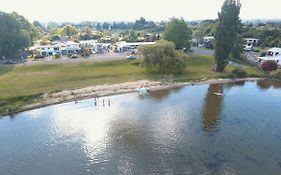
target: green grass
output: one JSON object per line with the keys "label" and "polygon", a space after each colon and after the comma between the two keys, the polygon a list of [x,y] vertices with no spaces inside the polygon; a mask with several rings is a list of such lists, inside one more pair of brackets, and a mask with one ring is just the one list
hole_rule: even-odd
{"label": "green grass", "polygon": [[[146,79],[145,73],[142,73],[142,68],[138,66],[130,65],[128,60],[123,61],[94,62],[89,61],[65,63],[44,63],[29,65],[16,65],[9,71],[4,72],[0,71],[0,96],[2,98],[36,94],[37,93],[41,93],[48,92],[65,89],[72,89],[95,85],[100,84],[111,83],[115,83],[138,80],[142,79]],[[6,65],[3,69],[8,69]],[[1,71],[3,67],[0,66]]]}
{"label": "green grass", "polygon": [[[0,65],[0,114],[8,110],[13,111],[24,105],[32,103],[38,99],[39,94],[43,93],[59,91],[67,89],[73,89],[102,84],[111,84],[139,80],[145,79],[156,80],[161,79],[164,77],[156,74],[147,73],[140,65],[129,64],[133,61],[123,60],[118,60],[116,61],[87,61],[75,62],[53,63],[41,63],[26,65]],[[231,71],[236,67],[230,66],[227,67],[225,72],[219,73],[212,71],[214,64],[214,58],[210,56],[197,56],[195,57],[189,57],[186,62],[187,65],[185,73],[173,76],[173,81],[178,81],[199,80],[211,78],[229,77]],[[246,71],[252,75],[257,75],[258,77],[261,73],[253,67],[247,66]]]}

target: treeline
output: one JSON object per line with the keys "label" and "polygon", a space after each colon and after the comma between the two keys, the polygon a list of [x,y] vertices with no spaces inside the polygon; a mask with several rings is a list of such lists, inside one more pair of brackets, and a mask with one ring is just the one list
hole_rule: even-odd
{"label": "treeline", "polygon": [[277,23],[275,24],[269,23],[267,24],[257,25],[249,24],[245,24],[243,27],[242,32],[242,36],[246,38],[255,38],[260,39],[260,46],[263,47],[280,47],[281,45],[281,24]]}
{"label": "treeline", "polygon": [[[102,22],[86,21],[78,23],[72,23],[70,24],[74,26],[77,28],[87,28],[94,29],[99,31],[114,30],[128,30],[132,29],[137,30],[148,30],[154,32],[164,31],[166,24],[167,23],[163,21],[158,23],[151,21],[147,21],[145,18],[141,17],[142,18],[138,19],[134,22],[123,22],[125,21],[117,22]],[[46,30],[47,31],[48,31],[54,28],[60,28],[70,23],[64,23],[49,22],[44,26]]]}
{"label": "treeline", "polygon": [[156,32],[163,31],[164,31],[166,24],[165,22],[156,23],[152,21],[147,21],[145,18],[141,17],[142,18],[138,19],[134,22],[111,22],[113,23],[105,22],[101,22],[103,23],[97,22],[82,22],[78,24],[72,24],[75,26],[79,28],[84,28],[86,27],[99,30],[106,30],[113,29],[111,30],[117,29],[124,30],[128,30],[132,29],[137,30],[148,30]]}
{"label": "treeline", "polygon": [[[260,23],[256,24],[248,23],[241,23],[241,28],[239,32],[240,33],[242,38],[253,38],[260,39],[260,46],[263,47],[281,47],[281,23],[279,22],[273,23],[275,22],[270,22],[266,23]],[[194,25],[192,29],[193,29],[193,38],[196,39],[200,43],[204,42],[203,41],[203,37],[206,36],[214,36],[216,31],[218,20],[205,20],[196,25]]]}

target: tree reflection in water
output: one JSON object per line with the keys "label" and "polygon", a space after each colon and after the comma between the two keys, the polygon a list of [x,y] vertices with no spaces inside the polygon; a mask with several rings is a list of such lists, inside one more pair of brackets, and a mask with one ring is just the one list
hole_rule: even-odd
{"label": "tree reflection in water", "polygon": [[214,131],[217,129],[218,123],[220,119],[220,115],[222,107],[223,97],[224,96],[220,96],[214,95],[215,92],[219,92],[220,90],[223,94],[223,85],[221,84],[211,84],[208,89],[208,90],[207,94],[205,98],[205,102],[203,111],[202,116],[203,123],[203,127],[205,131],[210,132]]}
{"label": "tree reflection in water", "polygon": [[280,89],[281,87],[280,81],[276,80],[260,80],[258,81],[257,82],[257,86],[261,89],[267,90],[271,88],[278,89]]}

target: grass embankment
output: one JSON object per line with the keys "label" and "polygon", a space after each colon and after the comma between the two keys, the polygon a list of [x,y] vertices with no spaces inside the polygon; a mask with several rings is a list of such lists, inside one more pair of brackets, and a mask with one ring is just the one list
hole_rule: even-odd
{"label": "grass embankment", "polygon": [[[74,89],[102,84],[111,84],[145,79],[154,80],[162,79],[163,77],[156,74],[147,73],[141,66],[132,64],[132,61],[124,60],[120,60],[116,61],[89,61],[75,62],[53,63],[41,63],[26,65],[0,65],[0,115],[6,112],[15,111],[22,106],[39,101],[42,93],[61,91],[67,89]],[[189,57],[186,62],[187,62],[186,72],[172,77],[172,81],[177,81],[200,80],[214,78],[229,77],[231,72],[235,67],[229,65],[224,73],[217,73],[212,70],[214,63],[213,57],[203,56],[198,56],[196,57]],[[262,74],[253,67],[248,66],[246,70],[249,74],[258,76]]]}

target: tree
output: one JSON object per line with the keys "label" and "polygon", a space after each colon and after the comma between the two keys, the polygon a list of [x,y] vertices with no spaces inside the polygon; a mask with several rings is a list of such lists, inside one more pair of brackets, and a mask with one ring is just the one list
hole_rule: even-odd
{"label": "tree", "polygon": [[200,22],[199,26],[196,29],[193,34],[193,37],[198,40],[199,43],[203,43],[203,38],[206,36],[214,36],[216,30],[217,22],[216,20],[205,20],[201,22]]}
{"label": "tree", "polygon": [[108,30],[110,26],[110,24],[106,22],[105,21],[102,25],[103,30]]}
{"label": "tree", "polygon": [[182,19],[173,18],[167,25],[166,29],[164,33],[164,38],[165,40],[174,42],[176,49],[190,48],[189,41],[191,38],[192,32],[189,28],[185,21]]}
{"label": "tree", "polygon": [[231,51],[231,54],[234,59],[239,59],[241,58],[241,54],[243,53],[244,44],[243,46],[244,42],[244,37],[243,39],[242,35],[239,34],[235,39],[235,41],[233,47]]}
{"label": "tree", "polygon": [[61,30],[61,33],[67,36],[68,36],[69,39],[70,37],[77,34],[78,32],[77,28],[69,24],[65,25]]}
{"label": "tree", "polygon": [[141,46],[139,50],[144,59],[144,66],[149,70],[155,70],[160,73],[163,74],[171,74],[182,73],[185,69],[185,59],[186,55],[184,53],[175,50],[175,46],[173,42],[162,40],[163,41],[159,41],[156,43],[151,45]]}
{"label": "tree", "polygon": [[216,64],[215,71],[220,72],[222,72],[228,63],[228,58],[230,53],[233,48],[234,43],[238,33],[240,25],[240,17],[239,19],[240,9],[241,5],[239,1],[233,0],[225,0],[220,13],[218,13],[218,24],[217,29],[215,35],[215,55],[214,53]]}
{"label": "tree", "polygon": [[136,42],[138,37],[137,36],[137,35],[133,29],[129,30],[131,31],[127,31],[123,39],[128,42]]}
{"label": "tree", "polygon": [[36,28],[35,28],[33,24],[32,24],[24,17],[20,15],[15,12],[11,13],[11,15],[19,22],[21,29],[25,31],[29,36],[31,40],[31,44],[33,41],[34,40],[39,38],[40,34]]}
{"label": "tree", "polygon": [[102,24],[98,23],[96,24],[96,28],[99,32],[100,31],[102,30],[101,25]]}
{"label": "tree", "polygon": [[0,12],[0,58],[13,58],[18,57],[20,56],[20,52],[32,44],[33,38],[34,40],[37,36],[36,30],[33,25],[28,22],[24,17],[19,15],[15,13],[7,14],[9,13]]}
{"label": "tree", "polygon": [[37,29],[41,36],[43,33],[44,33],[45,29],[39,21],[34,21],[33,24],[33,26]]}
{"label": "tree", "polygon": [[89,40],[93,38],[93,33],[91,29],[87,27],[85,28],[80,32],[79,37],[80,40]]}

